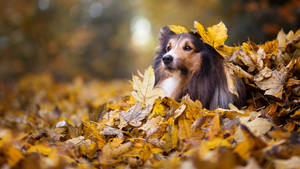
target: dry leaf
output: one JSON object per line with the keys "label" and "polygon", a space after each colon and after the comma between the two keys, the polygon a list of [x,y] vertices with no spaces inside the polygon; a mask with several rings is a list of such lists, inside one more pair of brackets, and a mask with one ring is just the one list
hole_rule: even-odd
{"label": "dry leaf", "polygon": [[143,120],[148,116],[150,115],[152,107],[151,105],[148,106],[144,109],[143,110],[141,104],[138,103],[126,112],[121,112],[120,115],[127,123],[133,126],[138,127],[142,125],[142,120]]}
{"label": "dry leaf", "polygon": [[154,72],[151,66],[145,72],[142,80],[138,77],[137,76],[133,76],[133,88],[135,90],[131,93],[134,98],[138,101],[142,103],[143,107],[153,105],[155,99],[159,97],[165,96],[165,94],[163,90],[159,88],[154,88],[155,79]]}
{"label": "dry leaf", "polygon": [[229,64],[225,64],[224,66],[225,76],[226,74],[227,85],[230,93],[231,93],[237,96],[238,98],[239,96],[239,95],[236,88],[236,75],[235,75],[233,70],[227,65]]}
{"label": "dry leaf", "polygon": [[169,25],[167,26],[171,29],[170,30],[176,34],[180,34],[192,32],[190,30],[180,25]]}
{"label": "dry leaf", "polygon": [[146,136],[147,138],[149,137],[159,130],[160,128],[159,124],[163,121],[163,118],[160,116],[158,116],[147,120],[147,122],[138,129],[140,129],[145,131],[146,132]]}
{"label": "dry leaf", "polygon": [[257,136],[261,136],[268,132],[271,128],[272,127],[272,123],[267,120],[267,119],[256,117],[254,120],[250,121],[249,120],[249,119],[240,118],[240,120],[241,124],[242,124],[248,127],[248,128],[251,132]]}
{"label": "dry leaf", "polygon": [[277,70],[272,71],[268,68],[266,66],[263,70],[256,75],[255,74],[254,80],[256,84],[260,89],[265,90],[265,94],[267,95],[271,95],[280,99],[282,98],[282,94],[284,82],[285,82],[286,72],[282,72]]}
{"label": "dry leaf", "polygon": [[100,133],[104,135],[107,135],[118,136],[118,138],[123,139],[123,134],[121,130],[117,129],[112,127],[106,126]]}
{"label": "dry leaf", "polygon": [[207,30],[206,32],[204,28],[199,22],[195,21],[194,23],[194,27],[197,31],[201,37],[203,41],[204,42],[214,47],[218,47],[224,45],[224,43],[227,39],[228,35],[227,34],[227,29],[223,22],[218,23],[220,24],[214,25],[211,27],[206,28],[208,29]]}
{"label": "dry leaf", "polygon": [[291,157],[290,159],[286,160],[275,160],[275,168],[278,169],[298,169],[300,166],[300,157],[296,156]]}

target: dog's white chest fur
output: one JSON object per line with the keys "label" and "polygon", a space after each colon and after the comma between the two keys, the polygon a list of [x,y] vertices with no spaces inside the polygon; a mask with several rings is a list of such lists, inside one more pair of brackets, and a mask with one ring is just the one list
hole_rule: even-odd
{"label": "dog's white chest fur", "polygon": [[174,74],[161,82],[162,83],[158,86],[161,88],[166,92],[166,96],[170,97],[174,97],[174,92],[179,86],[181,82],[180,73],[174,73]]}

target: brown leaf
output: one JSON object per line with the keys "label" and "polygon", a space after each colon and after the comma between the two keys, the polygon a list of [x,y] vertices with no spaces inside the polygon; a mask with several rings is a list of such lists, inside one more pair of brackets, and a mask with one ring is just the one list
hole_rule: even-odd
{"label": "brown leaf", "polygon": [[161,128],[159,125],[163,120],[164,119],[160,116],[158,116],[147,120],[147,122],[138,129],[140,129],[145,131],[146,132],[146,136],[147,138],[149,137],[156,132]]}
{"label": "brown leaf", "polygon": [[265,90],[265,95],[271,95],[280,99],[282,98],[282,94],[284,82],[285,82],[286,72],[283,72],[276,70],[273,71],[266,67],[256,75],[255,76],[254,80],[256,84],[260,89]]}
{"label": "brown leaf", "polygon": [[300,157],[296,156],[291,157],[290,159],[286,160],[275,160],[275,168],[278,169],[295,169],[300,167]]}
{"label": "brown leaf", "polygon": [[124,119],[129,124],[133,126],[138,127],[142,125],[142,120],[143,120],[149,115],[150,115],[152,107],[151,105],[148,106],[144,109],[142,109],[142,105],[139,103],[138,103],[126,112],[121,112],[120,114]]}

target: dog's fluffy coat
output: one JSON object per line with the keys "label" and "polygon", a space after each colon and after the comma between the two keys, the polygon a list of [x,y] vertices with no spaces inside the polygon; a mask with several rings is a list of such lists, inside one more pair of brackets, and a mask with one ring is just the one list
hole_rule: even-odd
{"label": "dog's fluffy coat", "polygon": [[[242,80],[237,77],[234,79],[236,83],[235,86],[237,90],[238,96],[231,93],[228,88],[226,76],[224,71],[223,58],[214,48],[209,45],[202,42],[199,34],[195,33],[176,34],[170,30],[167,26],[166,26],[161,29],[160,40],[160,48],[154,60],[155,82],[156,87],[161,87],[167,92],[167,96],[172,97],[177,100],[186,95],[188,93],[193,100],[200,100],[203,106],[208,109],[223,108],[228,108],[228,104],[232,103],[239,107],[242,106],[245,100],[245,88]],[[171,42],[177,42],[180,40],[186,44],[191,43],[193,47],[192,51],[180,51],[182,48],[177,47],[176,51],[168,51]],[[169,55],[176,55],[176,66],[175,63],[171,66],[166,66],[163,61],[163,57],[168,54]],[[186,52],[188,56],[184,56]]]}

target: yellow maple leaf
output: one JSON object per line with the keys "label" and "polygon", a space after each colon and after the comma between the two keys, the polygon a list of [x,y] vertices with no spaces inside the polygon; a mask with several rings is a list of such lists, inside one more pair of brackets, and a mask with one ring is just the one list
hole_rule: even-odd
{"label": "yellow maple leaf", "polygon": [[215,25],[211,26],[213,27],[208,27],[207,30],[209,36],[213,43],[212,45],[211,43],[212,46],[217,47],[223,45],[225,44],[223,43],[227,40],[228,36],[227,33],[227,29],[224,23],[221,21],[219,24]]}
{"label": "yellow maple leaf", "polygon": [[144,106],[153,105],[154,101],[159,97],[165,96],[165,94],[163,90],[159,88],[154,88],[155,78],[154,71],[152,67],[149,67],[145,72],[143,76],[144,77],[133,76],[133,87],[134,91],[131,93],[134,98]]}
{"label": "yellow maple leaf", "polygon": [[204,42],[216,48],[217,47],[224,45],[224,43],[227,39],[228,37],[227,33],[227,29],[225,25],[222,21],[218,24],[207,28],[207,31],[205,31],[205,28],[199,22],[195,21],[194,24],[194,26],[197,31],[201,37]]}
{"label": "yellow maple leaf", "polygon": [[196,21],[194,23],[194,27],[197,31],[204,43],[206,43],[215,48],[223,57],[227,56],[231,56],[233,53],[235,51],[239,49],[239,47],[234,47],[228,46],[224,44],[228,37],[227,33],[227,29],[225,25],[222,21],[216,25],[214,25],[210,27],[207,28],[207,32],[205,29],[203,25]]}
{"label": "yellow maple leaf", "polygon": [[194,21],[194,27],[197,31],[198,33],[201,37],[204,43],[210,44],[211,46],[212,42],[208,34],[203,25],[196,21]]}
{"label": "yellow maple leaf", "polygon": [[176,34],[188,33],[192,31],[180,25],[169,25],[167,26],[171,29],[170,30]]}

